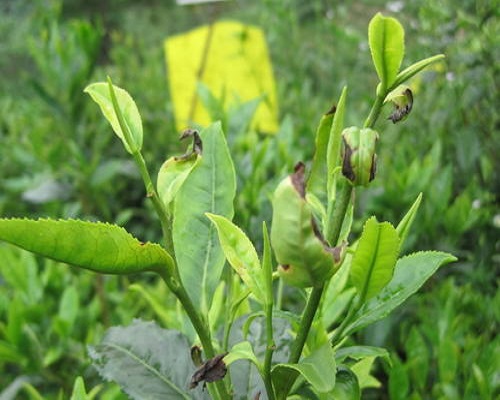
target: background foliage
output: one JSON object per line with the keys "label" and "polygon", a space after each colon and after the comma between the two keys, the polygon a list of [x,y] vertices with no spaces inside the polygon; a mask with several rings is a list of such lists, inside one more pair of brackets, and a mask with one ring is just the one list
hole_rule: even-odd
{"label": "background foliage", "polygon": [[[82,92],[88,83],[111,75],[116,83],[126,86],[141,108],[146,139],[144,152],[151,169],[157,171],[168,155],[183,152],[175,130],[162,50],[164,37],[219,18],[233,18],[263,27],[267,38],[277,83],[281,128],[274,138],[250,130],[243,114],[229,116],[228,138],[238,177],[238,201],[235,205],[235,220],[260,244],[261,220],[270,221],[270,192],[298,160],[311,160],[316,123],[347,83],[349,87],[347,126],[366,114],[377,78],[371,71],[366,34],[367,22],[377,10],[397,16],[406,28],[407,62],[438,53],[446,53],[446,60],[410,83],[415,94],[414,115],[395,129],[391,122],[383,123],[378,180],[358,195],[363,217],[374,212],[380,220],[398,221],[420,191],[425,196],[406,251],[433,248],[459,255],[460,262],[444,269],[399,312],[360,333],[353,340],[390,348],[394,364],[392,371],[377,363],[374,367],[382,388],[364,390],[365,398],[412,399],[494,398],[500,394],[499,297],[498,291],[500,215],[498,211],[500,186],[494,158],[500,153],[498,99],[500,9],[495,1],[420,0],[412,2],[385,2],[378,0],[339,4],[327,1],[286,0],[236,1],[209,6],[179,7],[172,1],[24,1],[4,0],[0,5],[0,35],[5,38],[0,49],[0,216],[73,217],[119,223],[143,240],[159,238],[159,227],[144,196],[139,176],[98,112]],[[112,384],[100,384],[86,354],[86,344],[97,344],[107,326],[129,324],[134,317],[158,320],[164,327],[176,328],[175,301],[155,280],[101,277],[88,273],[79,273],[0,244],[0,389],[0,398],[69,398],[75,377],[81,375],[100,398],[124,398]],[[291,290],[284,305],[291,310],[303,301]],[[158,306],[166,301],[170,308],[162,312]],[[149,297],[139,295],[146,287]]]}

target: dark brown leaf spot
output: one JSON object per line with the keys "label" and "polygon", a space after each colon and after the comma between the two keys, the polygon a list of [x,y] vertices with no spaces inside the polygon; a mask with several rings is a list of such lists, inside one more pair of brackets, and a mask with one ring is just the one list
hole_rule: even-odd
{"label": "dark brown leaf spot", "polygon": [[305,198],[305,164],[301,162],[300,162],[298,163],[297,163],[294,169],[294,173],[290,175],[291,180],[293,185],[302,198]]}
{"label": "dark brown leaf spot", "polygon": [[203,150],[203,144],[201,139],[197,130],[191,129],[185,129],[181,135],[180,140],[182,140],[191,137],[193,138],[193,142],[192,149],[188,151],[184,154],[175,158],[176,161],[184,161],[190,159],[194,155],[201,155]]}
{"label": "dark brown leaf spot", "polygon": [[412,91],[408,88],[402,93],[406,96],[407,100],[407,104],[403,106],[399,107],[401,106],[396,105],[394,110],[392,114],[388,117],[394,124],[400,121],[410,113],[412,109],[413,103],[413,96]]}
{"label": "dark brown leaf spot", "polygon": [[191,358],[194,364],[198,367],[202,365],[201,350],[201,349],[199,346],[195,345],[191,347],[191,352],[190,350],[191,356]]}
{"label": "dark brown leaf spot", "polygon": [[285,271],[287,271],[290,267],[290,265],[288,264],[285,264],[281,265],[281,268]]}
{"label": "dark brown leaf spot", "polygon": [[204,381],[204,383],[214,382],[215,381],[220,380],[226,375],[227,369],[223,359],[228,353],[224,353],[216,356],[208,360],[199,367],[195,372],[192,377],[190,384],[190,390],[196,387],[200,382]]}
{"label": "dark brown leaf spot", "polygon": [[325,115],[331,115],[335,114],[336,110],[336,105],[332,105],[332,106],[327,112]]}
{"label": "dark brown leaf spot", "polygon": [[352,148],[348,145],[345,139],[346,138],[343,138],[344,146],[344,152],[342,169],[342,173],[345,177],[351,181],[354,181],[356,176],[355,175],[354,171],[351,164],[351,159],[353,152]]}

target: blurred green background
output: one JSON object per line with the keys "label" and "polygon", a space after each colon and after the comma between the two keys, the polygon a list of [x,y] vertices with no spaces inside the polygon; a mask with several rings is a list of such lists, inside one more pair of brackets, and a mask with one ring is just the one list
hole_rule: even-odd
{"label": "blurred green background", "polygon": [[[312,159],[315,125],[338,97],[343,86],[348,84],[347,125],[361,124],[369,110],[377,82],[367,43],[367,24],[377,11],[397,17],[406,29],[406,64],[441,52],[446,55],[445,62],[431,67],[412,82],[415,100],[411,116],[399,125],[383,120],[377,125],[381,136],[377,178],[368,189],[357,191],[358,213],[356,232],[369,214],[396,223],[421,191],[425,196],[405,252],[426,249],[445,250],[459,256],[459,262],[445,267],[395,314],[354,337],[357,342],[389,347],[394,361],[392,371],[377,363],[373,372],[383,386],[364,390],[363,399],[491,399],[500,397],[499,291],[500,231],[498,160],[500,153],[499,117],[500,29],[498,1],[419,0],[411,1],[244,0],[180,7],[172,0],[79,0],[56,1],[1,0],[0,11],[0,216],[100,219],[122,225],[143,240],[157,240],[161,233],[150,204],[146,201],[140,175],[83,89],[89,82],[105,80],[106,74],[132,94],[141,111],[145,132],[144,155],[153,174],[168,156],[185,151],[175,130],[163,51],[164,38],[219,19],[229,18],[260,26],[266,35],[277,85],[280,131],[273,137],[250,130],[245,109],[223,116],[239,180],[235,220],[259,245],[261,220],[271,221],[270,193],[297,161]],[[175,302],[158,282],[138,277],[119,278],[74,271],[0,243],[0,399],[68,398],[76,375],[81,375],[99,399],[125,398],[113,384],[101,384],[86,355],[86,345],[98,342],[107,326],[129,323],[135,317],[156,318],[154,311],[140,293],[141,288],[175,308]]]}

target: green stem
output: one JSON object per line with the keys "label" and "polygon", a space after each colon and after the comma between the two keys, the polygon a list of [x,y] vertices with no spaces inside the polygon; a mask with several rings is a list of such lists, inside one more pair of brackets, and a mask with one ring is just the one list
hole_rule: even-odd
{"label": "green stem", "polygon": [[353,192],[353,186],[349,182],[345,181],[337,199],[334,207],[329,207],[325,232],[325,237],[328,243],[332,246],[336,246],[340,235],[342,226]]}
{"label": "green stem", "polygon": [[275,400],[275,395],[271,377],[271,365],[272,357],[275,347],[275,343],[273,337],[273,325],[272,321],[273,307],[272,301],[270,304],[266,304],[266,327],[267,345],[265,355],[263,371],[263,378],[265,385],[267,394],[269,400]]}
{"label": "green stem", "polygon": [[175,257],[172,234],[170,219],[169,214],[165,205],[161,200],[157,191],[152,181],[144,159],[140,152],[136,152],[132,154],[138,167],[146,189],[147,195],[152,201],[156,212],[159,217],[165,242],[165,246],[167,250],[173,258]]}
{"label": "green stem", "polygon": [[[324,285],[317,287],[313,287],[304,311],[302,317],[298,333],[292,347],[291,353],[287,363],[292,364],[298,363],[310,329],[320,302],[324,289]],[[284,385],[279,398],[282,400],[286,399],[288,393],[297,377],[296,373],[291,373],[287,376],[287,380]]]}
{"label": "green stem", "polygon": [[383,106],[383,102],[386,96],[386,93],[382,93],[382,95],[377,95],[376,99],[364,124],[365,129],[366,128],[373,128],[379,116]]}
{"label": "green stem", "polygon": [[342,339],[342,335],[345,330],[345,329],[352,320],[355,314],[359,311],[361,304],[360,302],[357,306],[353,307],[350,308],[348,313],[347,315],[343,320],[341,324],[335,331],[332,337],[331,342],[332,346],[334,346]]}
{"label": "green stem", "polygon": [[[208,325],[196,309],[185,289],[177,278],[169,275],[165,269],[165,272],[161,272],[161,276],[167,285],[180,301],[198,335],[204,351],[206,359],[214,358],[216,354],[212,342]],[[209,388],[214,384],[216,391],[216,398],[224,400],[231,398],[222,380],[220,380],[213,383],[208,384]]]}

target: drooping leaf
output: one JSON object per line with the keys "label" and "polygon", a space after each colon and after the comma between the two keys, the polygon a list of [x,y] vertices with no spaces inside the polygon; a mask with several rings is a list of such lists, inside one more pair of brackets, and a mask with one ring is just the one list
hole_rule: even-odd
{"label": "drooping leaf", "polygon": [[42,219],[38,220],[20,219],[0,219],[0,239],[37,254],[62,262],[101,273],[110,274],[127,274],[151,271],[172,273],[173,261],[169,254],[158,244],[150,243],[142,243],[122,228],[115,225],[77,220],[58,220]]}
{"label": "drooping leaf", "polygon": [[190,346],[185,336],[176,331],[162,329],[152,322],[135,321],[126,327],[114,327],[109,329],[101,343],[95,346],[89,347],[89,353],[94,365],[102,377],[108,380],[112,380],[119,384],[124,392],[133,399],[196,399],[208,399],[201,387],[189,390],[190,379],[196,369],[191,359],[190,352]]}
{"label": "drooping leaf", "polygon": [[393,84],[399,71],[404,54],[404,30],[401,24],[395,18],[389,17],[384,17],[381,13],[377,13],[372,19],[369,24],[368,32],[370,49],[374,65],[380,80],[382,86],[382,90],[385,91]]}
{"label": "drooping leaf", "polygon": [[360,301],[363,302],[378,294],[387,283],[391,280],[399,249],[399,237],[394,227],[387,222],[379,223],[374,216],[366,221],[357,249],[353,257],[350,274],[351,280],[356,288],[360,297]]}
{"label": "drooping leaf", "polygon": [[190,389],[196,388],[200,382],[207,383],[218,381],[224,378],[227,372],[226,364],[223,359],[227,353],[223,353],[215,356],[209,359],[202,364],[194,373],[191,379],[190,386],[189,384]]}
{"label": "drooping leaf", "polygon": [[206,213],[207,217],[215,224],[223,251],[229,263],[238,274],[252,292],[256,299],[261,303],[265,303],[265,288],[262,279],[261,268],[258,256],[254,247],[251,241],[241,229],[226,218],[214,214]]}
{"label": "drooping leaf", "polygon": [[113,85],[113,87],[117,102],[123,118],[124,127],[128,130],[131,141],[129,144],[126,138],[127,133],[123,132],[123,130],[113,104],[108,83],[102,82],[98,82],[85,87],[84,92],[88,93],[99,106],[103,114],[110,124],[117,135],[122,141],[126,150],[131,154],[140,150],[142,146],[143,136],[142,120],[136,104],[128,92],[118,87]]}
{"label": "drooping leaf", "polygon": [[361,309],[357,312],[353,321],[346,329],[346,335],[356,331],[385,317],[419,289],[436,271],[441,266],[456,260],[455,256],[442,252],[418,252],[402,258],[397,262],[392,280],[389,283],[378,295],[363,305]]}
{"label": "drooping leaf", "polygon": [[329,342],[318,348],[312,353],[300,361],[299,363],[293,364],[284,363],[275,365],[272,370],[272,375],[273,383],[276,389],[278,396],[283,387],[285,372],[291,370],[299,373],[317,392],[324,393],[333,390],[335,383],[336,364],[334,354]]}
{"label": "drooping leaf", "polygon": [[431,64],[436,62],[445,58],[446,55],[440,54],[425,59],[417,62],[406,68],[402,71],[398,73],[395,80],[392,84],[392,89],[404,83]]}
{"label": "drooping leaf", "polygon": [[225,258],[217,236],[216,228],[207,217],[206,213],[216,214],[231,219],[234,212],[233,204],[236,188],[235,171],[223,132],[219,123],[214,123],[199,133],[203,143],[203,153],[196,166],[187,177],[177,193],[174,202],[173,235],[174,248],[182,281],[190,297],[202,313],[207,313],[210,306],[210,300],[219,282]]}
{"label": "drooping leaf", "polygon": [[337,368],[336,381],[334,389],[331,393],[332,395],[331,400],[359,400],[361,397],[361,392],[356,374],[350,369],[347,367],[342,365]]}
{"label": "drooping leaf", "polygon": [[420,205],[422,198],[422,193],[420,193],[417,198],[403,218],[401,220],[396,228],[396,230],[400,239],[400,245],[402,246],[406,239],[408,235]]}
{"label": "drooping leaf", "polygon": [[160,197],[164,204],[168,208],[174,199],[178,191],[192,170],[200,159],[198,155],[192,155],[194,156],[187,159],[180,159],[176,157],[171,157],[162,165],[158,174],[157,183],[157,190]]}

